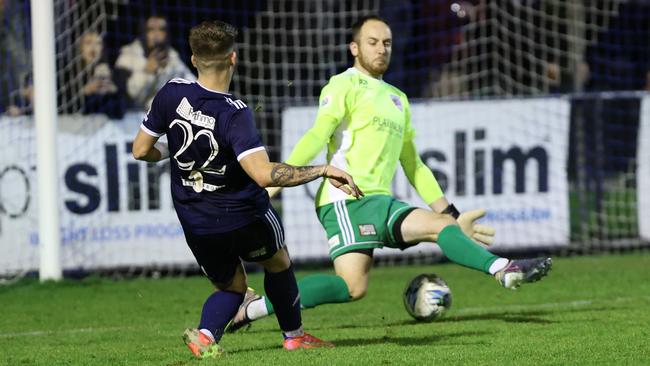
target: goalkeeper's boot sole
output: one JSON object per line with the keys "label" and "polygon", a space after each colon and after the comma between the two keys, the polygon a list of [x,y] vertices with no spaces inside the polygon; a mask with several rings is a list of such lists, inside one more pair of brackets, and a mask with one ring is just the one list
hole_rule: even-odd
{"label": "goalkeeper's boot sole", "polygon": [[237,312],[233,318],[226,327],[225,330],[228,333],[233,333],[240,329],[245,328],[245,330],[249,329],[251,325],[252,320],[248,318],[246,311],[247,306],[253,301],[261,298],[261,296],[257,295],[253,289],[249,287],[246,292],[244,300],[240,306]]}
{"label": "goalkeeper's boot sole", "polygon": [[548,274],[552,266],[552,258],[535,258],[533,259],[529,259],[511,260],[506,267],[495,274],[495,278],[501,283],[503,287],[510,289],[516,289],[523,283],[536,282]]}
{"label": "goalkeeper's boot sole", "polygon": [[186,329],[183,335],[183,341],[194,355],[196,357],[201,359],[216,358],[224,353],[223,349],[211,339],[197,329]]}
{"label": "goalkeeper's boot sole", "polygon": [[287,337],[283,342],[283,348],[287,350],[307,349],[316,348],[331,348],[335,346],[332,343],[322,340],[311,335],[305,332],[304,335],[299,337]]}

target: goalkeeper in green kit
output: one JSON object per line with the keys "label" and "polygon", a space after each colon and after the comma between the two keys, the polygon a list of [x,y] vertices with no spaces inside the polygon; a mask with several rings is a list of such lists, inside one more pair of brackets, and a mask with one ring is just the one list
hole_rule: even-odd
{"label": "goalkeeper in green kit", "polygon": [[[381,79],[390,63],[392,36],[389,25],[378,16],[366,16],[352,26],[352,40],[349,47],[355,61],[353,67],[331,78],[321,92],[318,114],[314,125],[300,140],[286,161],[290,165],[307,165],[327,145],[327,163],[349,172],[366,195],[360,199],[349,196],[323,181],[315,198],[317,216],[327,234],[330,255],[337,275],[321,274],[308,276],[298,281],[301,303],[304,308],[310,308],[321,304],[342,303],[360,299],[366,294],[374,249],[385,247],[404,249],[422,242],[435,242],[450,261],[492,275],[506,288],[515,289],[522,283],[537,281],[548,273],[552,263],[551,258],[511,260],[494,255],[484,247],[493,241],[494,229],[474,222],[485,214],[485,210],[477,210],[461,213],[447,201],[431,170],[421,161],[414,143],[414,131],[411,125],[409,100],[403,92]],[[234,331],[258,319],[273,313],[272,305],[266,298],[250,292],[229,326],[229,331]],[[399,162],[410,183],[429,206],[431,210],[413,207],[392,197],[391,184]],[[269,189],[271,197],[278,193],[279,189]]]}

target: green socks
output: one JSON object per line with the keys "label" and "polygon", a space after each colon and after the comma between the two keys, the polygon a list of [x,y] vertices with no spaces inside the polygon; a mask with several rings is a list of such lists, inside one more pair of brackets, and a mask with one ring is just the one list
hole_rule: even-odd
{"label": "green socks", "polygon": [[458,226],[451,225],[444,228],[438,235],[438,244],[446,257],[453,262],[467,267],[489,273],[490,265],[499,258],[466,236]]}
{"label": "green socks", "polygon": [[[451,225],[444,228],[439,234],[437,243],[447,258],[453,262],[474,269],[489,273],[490,266],[500,258],[476,243],[464,234],[458,226]],[[317,274],[305,277],[298,281],[301,304],[303,308],[311,308],[323,304],[350,302],[349,290],[345,282],[341,277],[335,275]],[[267,297],[263,297],[267,314],[274,314],[273,307]],[[263,307],[258,310],[264,312]]]}
{"label": "green socks", "polygon": [[[300,300],[303,308],[311,308],[322,304],[337,303],[341,303],[350,301],[349,290],[344,280],[340,277],[335,275],[317,274],[305,277],[297,282],[300,294]],[[273,307],[266,296],[264,298],[268,314],[274,313]]]}

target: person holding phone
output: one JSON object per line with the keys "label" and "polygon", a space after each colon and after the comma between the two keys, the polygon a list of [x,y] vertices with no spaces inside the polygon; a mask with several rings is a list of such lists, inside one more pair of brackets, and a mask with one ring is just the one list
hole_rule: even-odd
{"label": "person holding phone", "polygon": [[158,90],[169,80],[178,77],[190,80],[196,80],[195,76],[180,58],[177,51],[169,44],[168,25],[167,20],[159,15],[151,15],[145,20],[142,35],[129,44],[122,47],[115,66],[124,77],[125,89],[131,101],[136,108],[149,109],[152,100]]}

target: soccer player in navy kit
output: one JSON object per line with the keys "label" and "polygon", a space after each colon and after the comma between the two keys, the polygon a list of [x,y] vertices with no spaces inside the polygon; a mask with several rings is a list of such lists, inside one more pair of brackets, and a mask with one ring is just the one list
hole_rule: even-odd
{"label": "soccer player in navy kit", "polygon": [[[198,70],[198,82],[172,78],[156,95],[133,144],[133,154],[136,159],[153,162],[171,157],[171,188],[174,205],[188,244],[201,268],[218,290],[205,300],[198,329],[187,329],[183,337],[186,344],[198,358],[215,357],[223,352],[218,343],[227,324],[237,311],[247,290],[246,276],[241,260],[259,262],[265,269],[264,288],[274,307],[284,338],[283,346],[287,349],[333,346],[302,331],[299,295],[291,262],[283,242],[284,234],[280,219],[270,203],[265,187],[300,185],[324,176],[336,187],[357,197],[364,195],[347,173],[330,165],[298,167],[270,161],[255,126],[251,110],[241,101],[228,92],[237,61],[234,46],[237,30],[229,24],[217,21],[202,23],[191,29],[189,39],[192,55],[192,63]],[[166,134],[168,144],[158,142],[158,138]]]}

